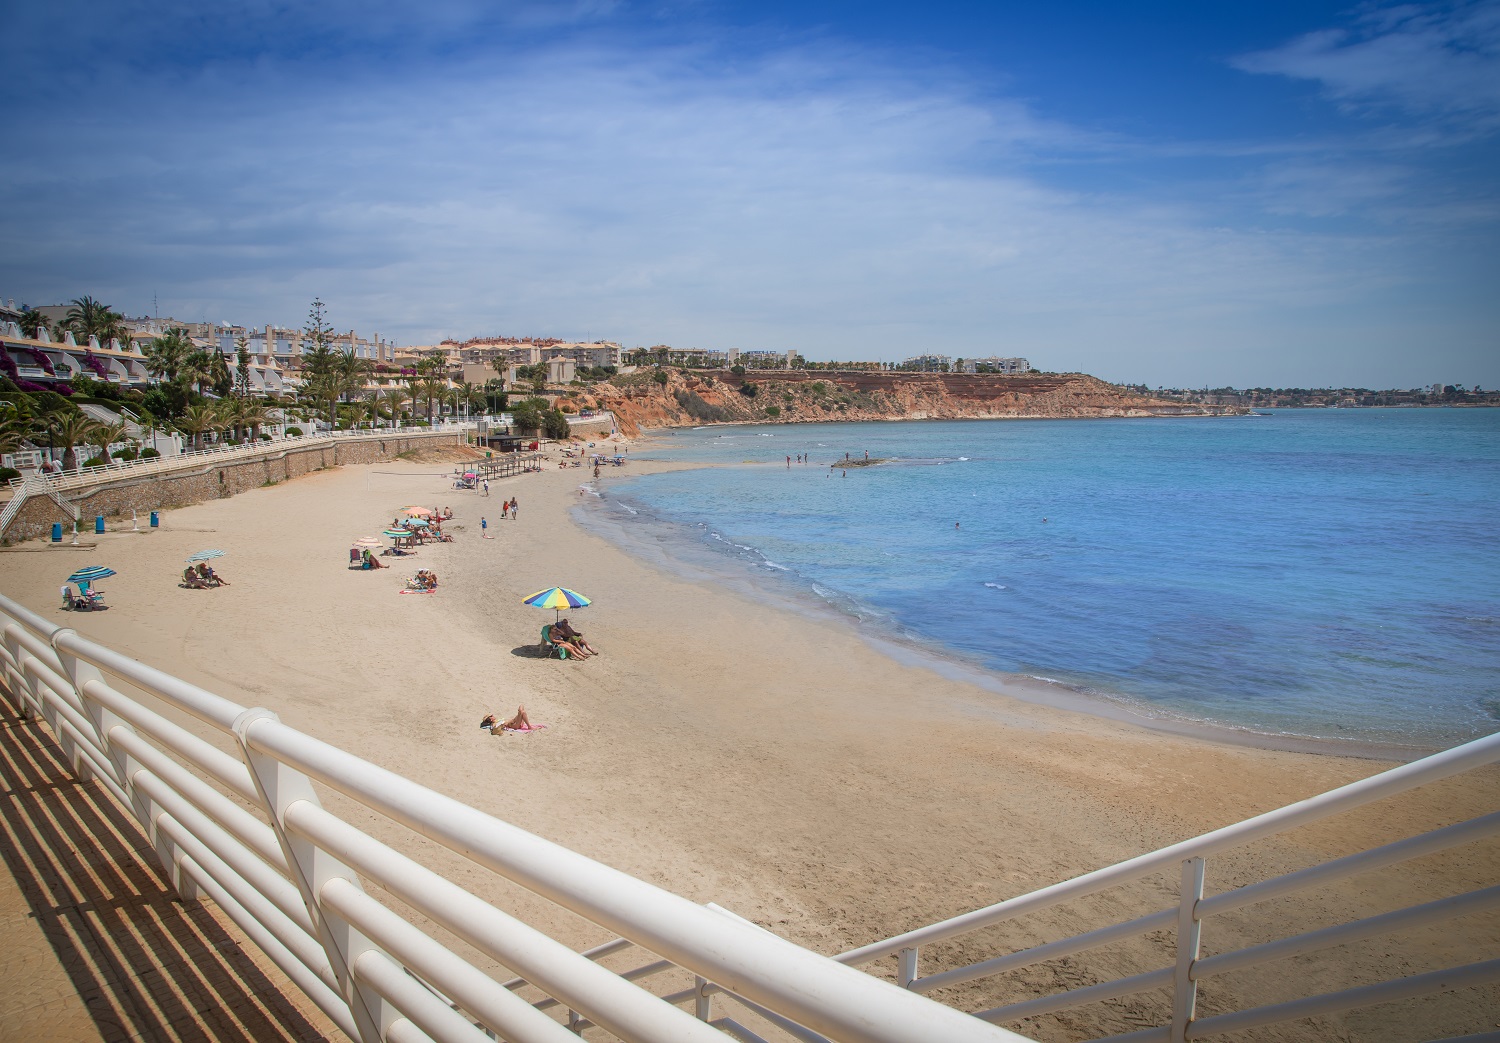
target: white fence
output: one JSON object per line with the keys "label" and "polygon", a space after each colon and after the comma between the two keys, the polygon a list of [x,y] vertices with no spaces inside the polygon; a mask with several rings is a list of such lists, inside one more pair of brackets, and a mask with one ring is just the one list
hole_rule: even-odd
{"label": "white fence", "polygon": [[[268,710],[243,707],[95,643],[0,596],[0,679],[23,713],[45,719],[76,774],[95,778],[140,822],[182,898],[209,898],[346,1034],[359,1041],[575,1041],[590,1026],[627,1041],[826,1040],[889,1043],[1015,1041],[1024,1038],[792,944],[718,908],[700,906],[572,852],[284,725]],[[326,788],[618,935],[616,940],[579,954],[323,807],[316,786]],[[485,962],[477,963],[408,921],[414,913],[468,944]],[[644,963],[614,971],[600,962],[634,948],[649,954]],[[167,708],[190,716],[220,742],[210,742],[163,716]],[[406,913],[366,891],[362,881],[378,884]],[[638,984],[650,980],[674,990],[664,997]],[[734,1017],[714,1011],[717,997]],[[488,960],[510,972],[493,976]]]}
{"label": "white fence", "polygon": [[[853,967],[896,956],[900,984],[919,993],[1010,974],[1158,931],[1172,933],[1176,958],[1170,966],[976,1012],[978,1018],[999,1023],[1079,1008],[1120,997],[1169,989],[1171,1018],[1162,1025],[1107,1037],[1115,1043],[1180,1043],[1384,1003],[1500,982],[1500,958],[1199,1018],[1196,1009],[1199,981],[1372,938],[1384,938],[1425,925],[1445,924],[1500,908],[1500,862],[1489,862],[1488,875],[1494,886],[1203,957],[1204,931],[1214,917],[1500,835],[1500,810],[1279,876],[1205,896],[1205,861],[1263,840],[1500,761],[1500,737],[1497,733],[1259,816],[1070,880],[835,956]],[[921,948],[963,937],[1164,872],[1179,876],[1177,904],[1131,920],[933,973],[920,973]],[[1500,1032],[1460,1038],[1500,1043]],[[1492,954],[1500,957],[1499,936]]]}

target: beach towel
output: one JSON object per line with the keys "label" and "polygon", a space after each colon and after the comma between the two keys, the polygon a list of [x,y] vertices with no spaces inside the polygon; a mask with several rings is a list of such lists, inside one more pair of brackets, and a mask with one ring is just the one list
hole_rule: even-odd
{"label": "beach towel", "polygon": [[430,594],[435,593],[435,589],[419,590],[404,588],[398,591],[399,594]]}
{"label": "beach towel", "polygon": [[548,727],[546,724],[532,723],[529,728],[511,728],[507,727],[502,730],[508,734],[527,734],[542,730]]}

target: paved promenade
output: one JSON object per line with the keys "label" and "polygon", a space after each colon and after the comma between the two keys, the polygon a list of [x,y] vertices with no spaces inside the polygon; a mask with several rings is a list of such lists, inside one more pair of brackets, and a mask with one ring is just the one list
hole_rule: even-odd
{"label": "paved promenade", "polygon": [[209,903],[176,901],[141,830],[98,783],[74,781],[44,724],[17,719],[12,702],[0,695],[0,856],[0,1041],[274,1041],[341,1041],[345,1038]]}

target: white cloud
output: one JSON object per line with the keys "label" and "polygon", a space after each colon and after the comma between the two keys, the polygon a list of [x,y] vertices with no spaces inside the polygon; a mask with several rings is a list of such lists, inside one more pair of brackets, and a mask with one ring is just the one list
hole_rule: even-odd
{"label": "white cloud", "polygon": [[1304,35],[1280,47],[1243,56],[1233,64],[1245,71],[1317,81],[1331,98],[1359,110],[1397,110],[1406,114],[1443,120],[1459,126],[1490,132],[1500,124],[1500,6],[1488,2],[1437,6],[1410,5],[1369,11],[1352,30],[1326,29]]}
{"label": "white cloud", "polygon": [[[1127,192],[1108,182],[1111,159],[1160,158],[1171,149],[1081,132],[946,72],[906,67],[892,57],[821,42],[729,57],[724,46],[582,38],[399,70],[347,61],[324,65],[272,54],[186,73],[101,72],[87,104],[34,112],[18,132],[40,156],[67,155],[87,140],[92,162],[46,163],[0,156],[15,233],[32,245],[23,260],[0,257],[6,296],[94,296],[137,310],[158,290],[179,318],[298,323],[315,293],[329,302],[335,322],[416,342],[490,332],[612,336],[630,343],[799,348],[815,356],[898,358],[922,348],[956,355],[1024,353],[1046,368],[1086,368],[1119,379],[1268,382],[1267,344],[1285,364],[1303,365],[1320,344],[1334,380],[1345,363],[1401,354],[1401,340],[1375,327],[1410,292],[1412,243],[1362,230],[1317,231],[1244,219],[1243,200],[1210,183],[1190,193],[1174,173]],[[1363,172],[1318,155],[1274,164],[1250,193],[1265,213],[1340,217],[1405,191],[1402,166]],[[1060,188],[1048,165],[1081,156],[1094,166],[1084,188]],[[1286,157],[1287,149],[1264,148],[1253,162]]]}

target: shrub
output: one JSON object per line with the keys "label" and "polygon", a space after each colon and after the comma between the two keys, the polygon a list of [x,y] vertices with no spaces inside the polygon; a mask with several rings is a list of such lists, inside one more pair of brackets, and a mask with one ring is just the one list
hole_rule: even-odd
{"label": "shrub", "polygon": [[543,414],[542,419],[543,432],[549,439],[560,440],[568,438],[570,434],[570,427],[566,416],[561,410],[554,407]]}
{"label": "shrub", "polygon": [[87,467],[99,467],[106,466],[111,462],[107,456],[97,455],[85,460],[82,466]]}
{"label": "shrub", "polygon": [[139,455],[137,451],[134,447],[128,448],[116,451],[113,455],[115,459],[128,461],[135,460]]}
{"label": "shrub", "polygon": [[161,455],[158,450],[149,447],[142,450],[139,458],[144,459],[156,458]]}
{"label": "shrub", "polygon": [[740,394],[748,398],[754,398],[758,392],[756,386],[747,382],[741,385],[738,390]]}
{"label": "shrub", "polygon": [[13,479],[21,477],[21,472],[14,468],[6,467],[0,467],[0,482],[7,482]]}
{"label": "shrub", "polygon": [[273,441],[272,437],[269,433],[262,431],[259,436],[259,440],[264,441]]}
{"label": "shrub", "polygon": [[736,364],[737,365],[732,366],[730,372],[736,376],[744,376],[746,370],[744,366]]}
{"label": "shrub", "polygon": [[733,419],[727,410],[707,402],[694,391],[674,391],[674,397],[682,409],[692,418],[704,422],[721,422]]}
{"label": "shrub", "polygon": [[303,433],[300,427],[292,426],[286,428],[285,431],[286,436],[291,437],[300,437]]}
{"label": "shrub", "polygon": [[670,381],[666,371],[658,369],[651,376],[652,380],[659,385],[664,386]]}
{"label": "shrub", "polygon": [[780,407],[774,405],[766,407],[765,411],[767,416],[773,418],[779,417],[781,413]]}

